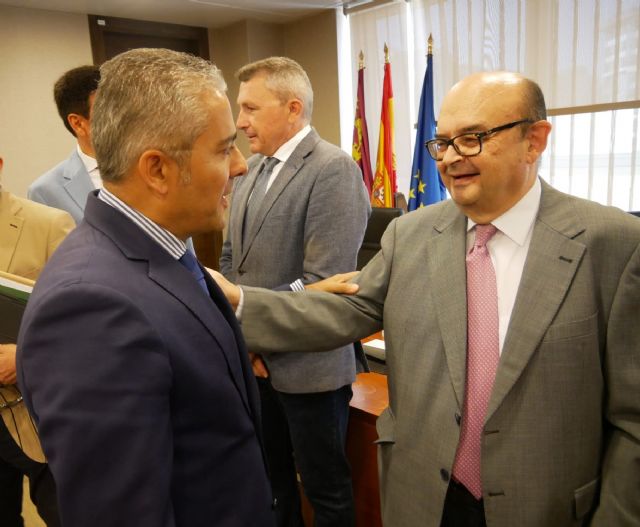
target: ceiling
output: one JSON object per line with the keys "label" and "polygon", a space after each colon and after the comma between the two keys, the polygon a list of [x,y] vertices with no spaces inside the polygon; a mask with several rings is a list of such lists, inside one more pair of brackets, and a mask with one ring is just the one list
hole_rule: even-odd
{"label": "ceiling", "polygon": [[360,3],[341,0],[0,0],[0,5],[84,14],[90,14],[187,25],[216,28],[223,27],[245,19],[253,19],[273,23],[286,23],[305,16],[315,14],[322,10],[331,9],[347,3]]}

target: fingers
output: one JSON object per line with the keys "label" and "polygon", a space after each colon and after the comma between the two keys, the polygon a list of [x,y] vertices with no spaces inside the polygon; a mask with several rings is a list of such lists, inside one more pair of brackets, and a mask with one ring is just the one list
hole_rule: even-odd
{"label": "fingers", "polygon": [[261,356],[253,353],[249,353],[250,358],[254,375],[261,378],[269,378],[269,373],[263,360]]}

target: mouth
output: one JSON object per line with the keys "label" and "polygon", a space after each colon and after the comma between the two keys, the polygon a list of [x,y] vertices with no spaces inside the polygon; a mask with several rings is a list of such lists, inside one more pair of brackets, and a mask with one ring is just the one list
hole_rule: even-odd
{"label": "mouth", "polygon": [[468,173],[454,174],[448,173],[447,175],[451,180],[453,185],[465,185],[469,183],[479,176],[479,173]]}

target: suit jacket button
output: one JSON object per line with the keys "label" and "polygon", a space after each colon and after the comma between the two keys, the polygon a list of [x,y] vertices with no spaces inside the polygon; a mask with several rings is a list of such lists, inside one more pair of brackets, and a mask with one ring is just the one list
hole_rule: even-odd
{"label": "suit jacket button", "polygon": [[247,272],[246,271],[242,269],[238,269],[238,274],[242,276],[243,275]]}
{"label": "suit jacket button", "polygon": [[461,417],[460,413],[456,412],[455,415],[455,419],[457,424],[460,425],[461,423]]}
{"label": "suit jacket button", "polygon": [[272,510],[275,510],[278,505],[278,501],[277,498],[273,498],[271,506]]}
{"label": "suit jacket button", "polygon": [[440,469],[440,474],[443,481],[448,482],[450,478],[449,472],[445,469],[444,468]]}

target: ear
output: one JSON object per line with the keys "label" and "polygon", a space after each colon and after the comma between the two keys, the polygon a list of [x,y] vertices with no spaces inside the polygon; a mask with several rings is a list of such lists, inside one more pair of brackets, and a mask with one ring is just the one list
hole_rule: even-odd
{"label": "ear", "polygon": [[530,164],[535,164],[546,148],[548,137],[552,128],[552,124],[545,120],[541,120],[534,123],[530,126],[527,132],[527,138],[529,142],[527,153],[527,162]]}
{"label": "ear", "polygon": [[289,111],[289,122],[295,122],[302,119],[303,111],[303,106],[302,102],[298,99],[292,99],[287,102],[287,106]]}
{"label": "ear", "polygon": [[142,153],[138,160],[137,165],[139,175],[149,189],[155,194],[163,197],[167,195],[170,189],[172,184],[180,174],[180,170],[176,161],[165,153],[159,150],[147,150]]}
{"label": "ear", "polygon": [[90,121],[83,116],[79,114],[72,113],[67,115],[67,121],[75,133],[76,137],[89,137],[90,133]]}

